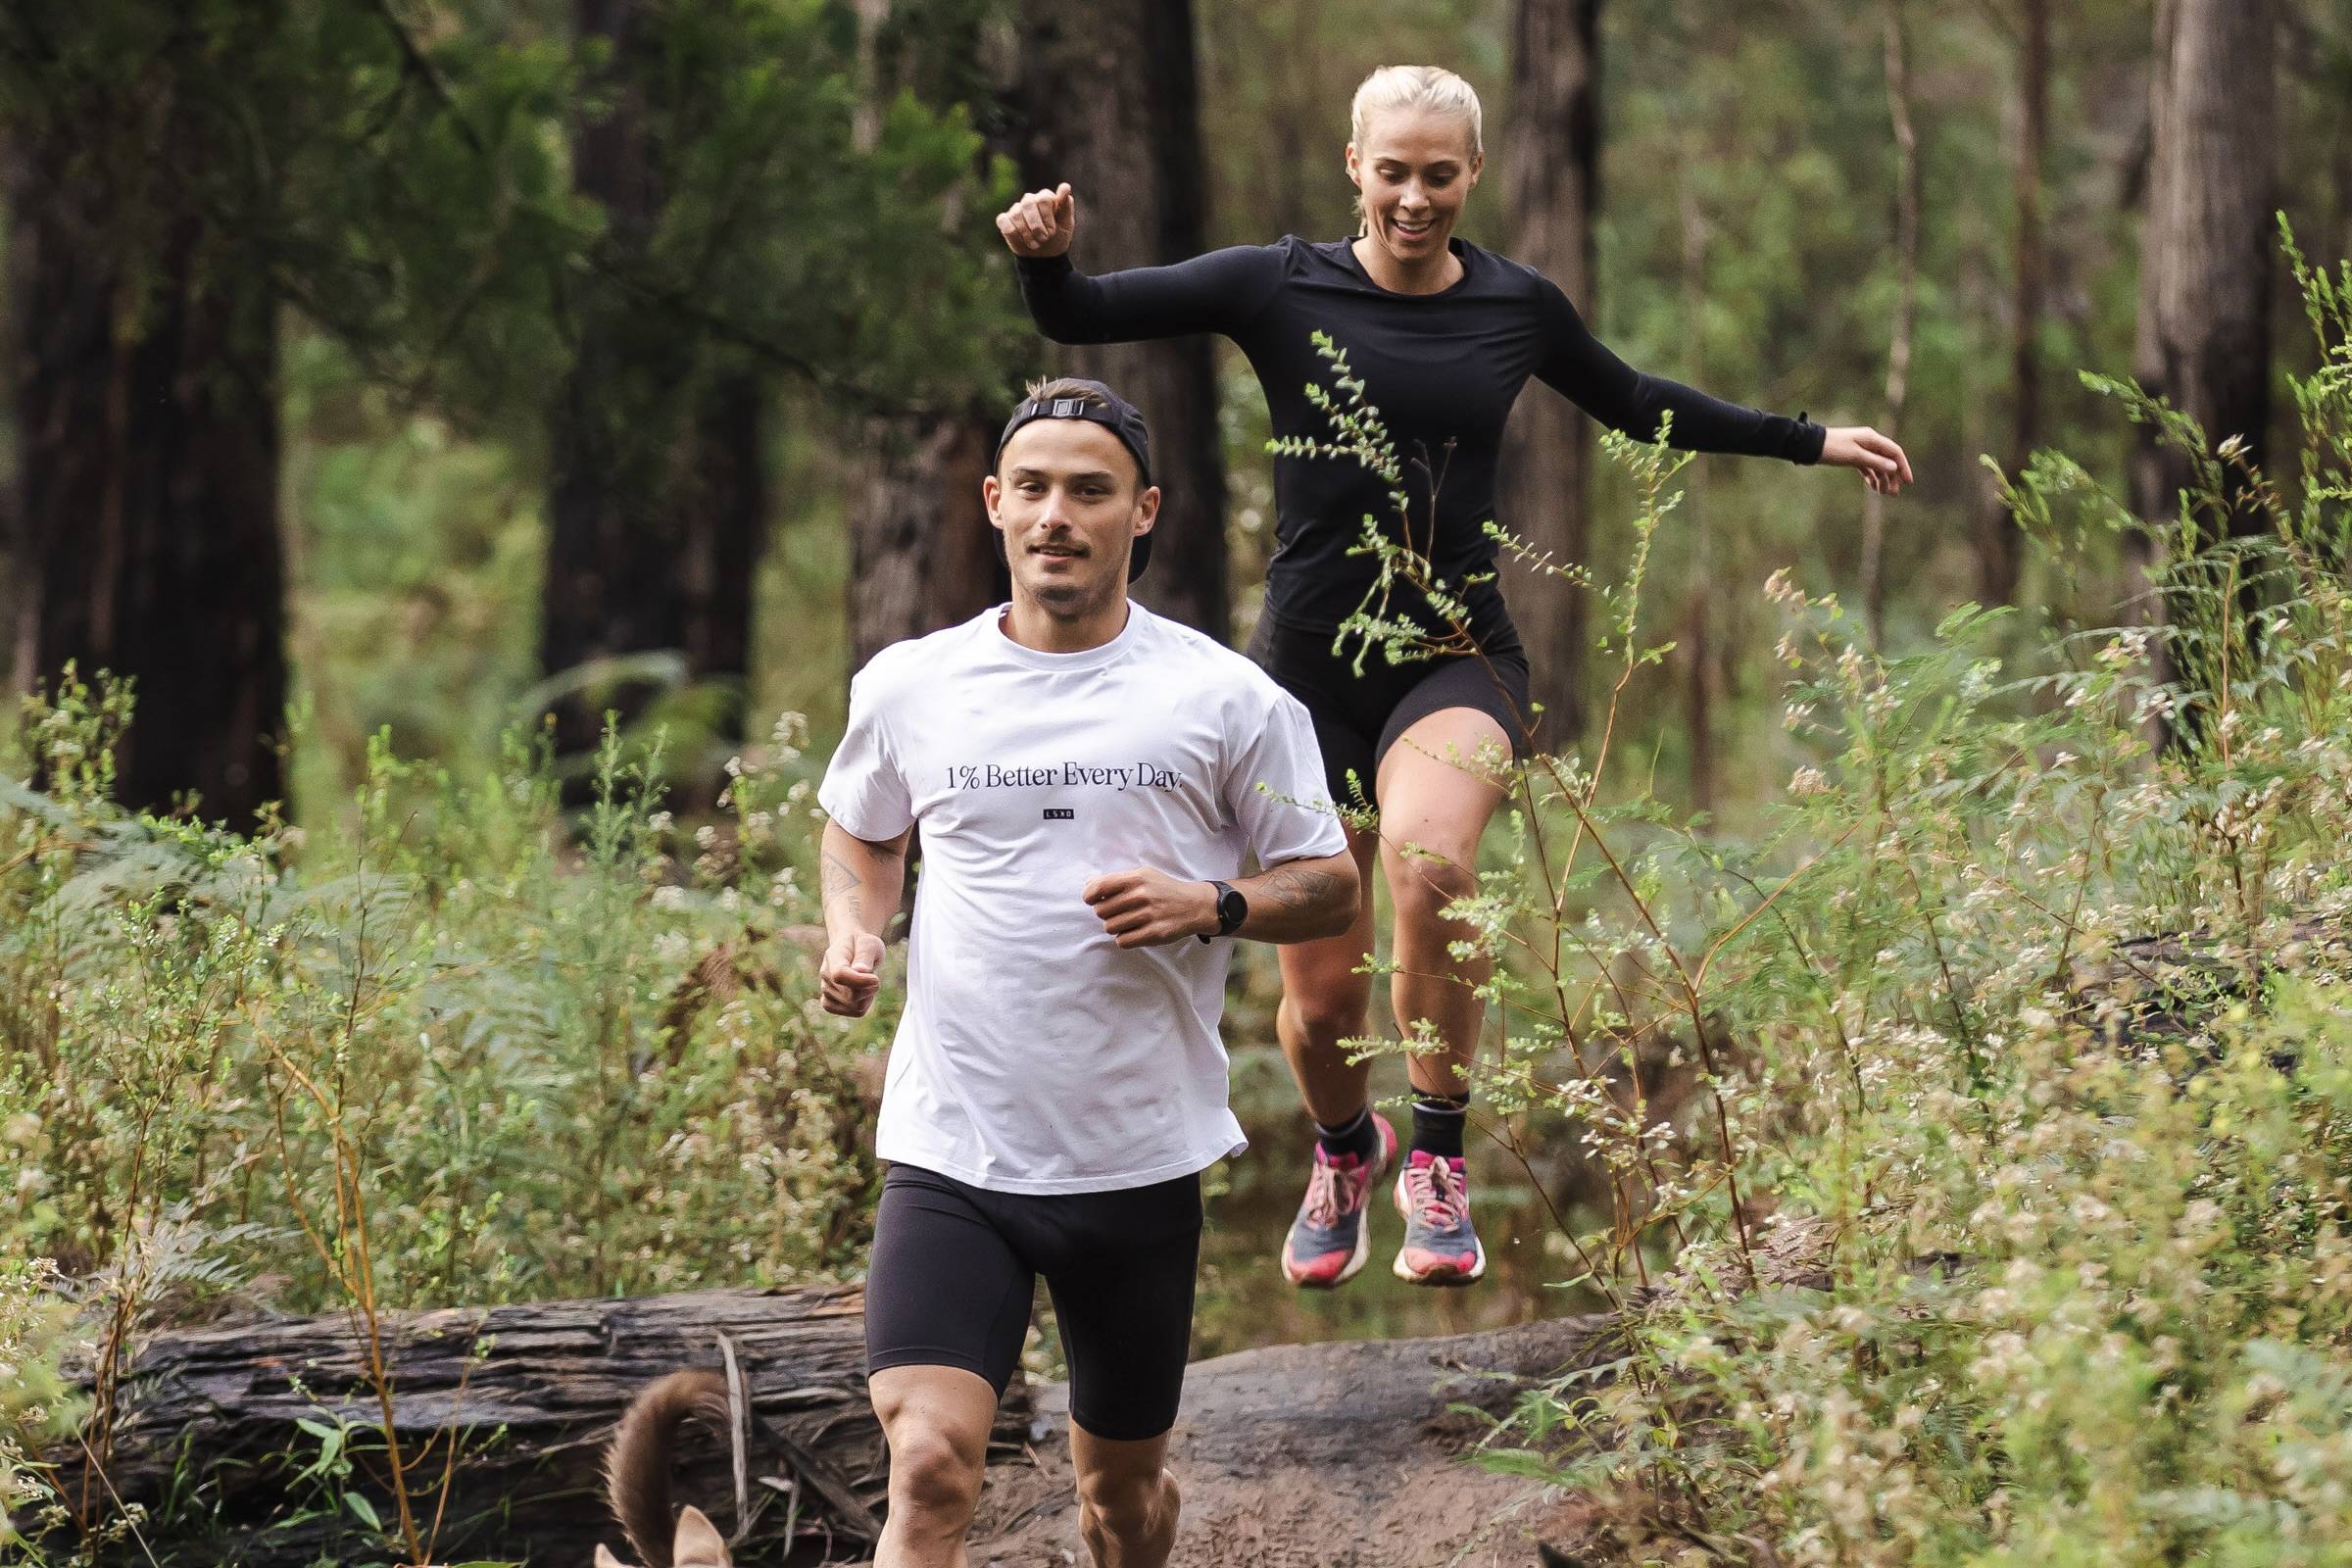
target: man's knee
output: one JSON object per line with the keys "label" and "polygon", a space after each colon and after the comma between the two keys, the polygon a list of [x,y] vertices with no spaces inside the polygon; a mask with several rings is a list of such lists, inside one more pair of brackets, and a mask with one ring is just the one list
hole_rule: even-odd
{"label": "man's knee", "polygon": [[890,1432],[890,1492],[894,1508],[914,1510],[939,1527],[960,1529],[968,1522],[979,1500],[985,1461],[942,1429],[910,1418]]}
{"label": "man's knee", "polygon": [[1175,1505],[1175,1487],[1165,1471],[1157,1468],[1149,1471],[1095,1473],[1080,1476],[1077,1491],[1085,1510],[1102,1529],[1120,1539],[1139,1539],[1167,1527],[1166,1515]]}

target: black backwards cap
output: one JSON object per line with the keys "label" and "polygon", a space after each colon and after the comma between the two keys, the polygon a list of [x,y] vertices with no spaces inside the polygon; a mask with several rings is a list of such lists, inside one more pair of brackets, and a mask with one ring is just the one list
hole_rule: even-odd
{"label": "black backwards cap", "polygon": [[[1023,401],[1011,414],[997,444],[996,461],[1001,463],[1002,452],[1012,436],[1023,425],[1041,419],[1078,419],[1107,427],[1133,455],[1138,463],[1143,488],[1152,485],[1149,431],[1141,413],[1098,380],[1059,377],[1058,384],[1085,387],[1102,398],[1102,406],[1075,397],[1034,398]],[[1148,532],[1134,538],[1128,575],[1131,582],[1140,576],[1150,562],[1152,534]],[[992,528],[1001,557],[1004,550],[1004,532]]]}

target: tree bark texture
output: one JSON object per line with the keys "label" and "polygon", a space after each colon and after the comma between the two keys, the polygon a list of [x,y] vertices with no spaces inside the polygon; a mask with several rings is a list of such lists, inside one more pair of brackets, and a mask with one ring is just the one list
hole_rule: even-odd
{"label": "tree bark texture", "polygon": [[[88,682],[103,668],[135,682],[135,720],[118,756],[118,799],[156,810],[194,791],[203,816],[249,827],[262,805],[283,798],[279,752],[286,696],[283,550],[278,530],[279,427],[274,300],[266,280],[186,199],[169,162],[156,157],[128,172],[119,162],[79,155],[102,135],[75,136],[66,124],[19,129],[7,149],[9,380],[19,450],[10,506],[14,565],[22,574],[13,661],[16,685],[54,684],[70,660]],[[167,107],[156,129],[161,145],[185,150],[203,133]]]}
{"label": "tree bark texture", "polygon": [[[1590,322],[1596,310],[1594,228],[1599,203],[1599,0],[1517,0],[1506,195],[1512,257],[1554,280]],[[1532,389],[1516,406],[1506,431],[1498,491],[1499,522],[1563,565],[1590,561],[1592,438],[1590,417],[1548,389]],[[1583,729],[1588,619],[1586,595],[1564,579],[1515,571],[1505,564],[1503,584],[1529,657],[1532,697],[1544,707],[1536,740],[1549,750],[1573,746]]]}
{"label": "tree bark texture", "polygon": [[[2041,196],[2048,115],[2051,21],[2049,0],[2021,0],[2019,12],[2017,140],[2013,172],[2014,198],[2012,357],[2012,427],[2008,464],[2011,474],[2022,472],[2039,439],[2040,416],[2038,339],[2042,319],[2046,270]],[[1979,515],[1979,590],[1981,601],[1990,607],[2016,602],[2023,560],[2023,534],[1994,490],[1982,505]]]}
{"label": "tree bark texture", "polygon": [[[413,1313],[386,1321],[395,1417],[421,1518],[433,1518],[445,1466],[451,1482],[433,1560],[586,1564],[597,1543],[622,1544],[603,1493],[603,1451],[624,1407],[652,1380],[684,1365],[723,1368],[722,1334],[732,1345],[751,1396],[749,1492],[770,1497],[738,1561],[797,1562],[778,1487],[799,1482],[801,1553],[811,1561],[827,1541],[836,1559],[847,1556],[885,1499],[885,1449],[864,1390],[862,1293],[855,1288],[779,1291],[719,1290],[658,1298],[552,1302]],[[388,1521],[394,1516],[381,1455],[379,1403],[366,1377],[353,1321],[339,1316],[240,1322],[154,1336],[136,1349],[107,1478],[120,1498],[151,1505],[150,1540],[211,1550],[244,1568],[307,1568],[322,1554],[357,1562],[382,1556],[349,1505],[295,1478],[320,1442],[302,1426],[347,1428],[357,1469],[347,1485]],[[731,1534],[737,1521],[727,1436],[692,1423],[680,1431],[675,1494],[702,1507]],[[1017,1379],[999,1411],[997,1445],[1016,1451],[1028,1429],[1029,1394]],[[76,1455],[64,1453],[69,1496],[80,1491]]]}
{"label": "tree bark texture", "polygon": [[[2212,444],[2239,435],[2259,462],[2271,417],[2271,315],[2277,146],[2276,20],[2273,0],[2168,0],[2160,7],[2152,98],[2152,164],[2142,253],[2142,369],[2157,376],[2150,386],[2199,422]],[[2176,455],[2166,454],[2133,498],[2147,517],[2172,514],[2187,468]],[[2265,525],[2257,508],[2234,506],[2230,532],[2260,531]]]}
{"label": "tree bark texture", "polygon": [[[1088,273],[1177,262],[1206,249],[1205,203],[1192,0],[1025,0],[1020,10],[1019,166],[1031,190],[1071,182],[1080,207],[1075,261]],[[1162,492],[1152,565],[1135,586],[1135,597],[1160,612],[1225,641],[1230,633],[1226,500],[1213,344],[1204,336],[1148,342],[1057,348],[1051,359],[1056,371],[1102,380],[1142,412],[1151,429],[1154,477]]]}
{"label": "tree bark texture", "polygon": [[916,419],[877,416],[867,421],[866,471],[853,512],[850,585],[851,668],[861,668],[882,647],[961,622],[1004,598],[1007,577],[980,493],[1001,424],[977,409],[961,416]]}
{"label": "tree bark texture", "polygon": [[[1009,375],[995,397],[941,416],[869,416],[860,432],[860,470],[852,501],[848,617],[853,673],[888,645],[956,624],[1007,598],[1010,584],[981,494],[999,432],[1019,392],[1018,382]],[[984,130],[980,175],[995,158],[1017,152],[1004,134],[1004,101],[1018,91],[1009,68],[990,59],[983,29],[972,15],[959,17],[959,25],[922,27],[919,40],[886,52],[881,39],[902,7],[898,0],[858,0],[864,143],[877,136],[880,111],[898,93],[911,90],[932,99],[961,100]]]}
{"label": "tree bark texture", "polygon": [[[574,301],[578,348],[551,410],[550,531],[541,632],[541,665],[551,676],[639,655],[671,654],[678,662],[667,677],[712,682],[729,695],[719,720],[724,739],[739,736],[750,651],[753,586],[770,512],[762,438],[767,397],[758,375],[714,369],[709,343],[693,328],[597,279]],[[611,109],[575,125],[572,150],[575,187],[604,205],[611,246],[622,257],[642,255],[661,220],[665,178],[648,124],[647,82],[657,77],[643,0],[575,0],[578,37],[606,39],[612,52],[602,84]],[[558,749],[578,753],[595,745],[607,707],[630,717],[661,684],[638,677],[595,682],[556,704]]]}
{"label": "tree bark texture", "polygon": [[[1882,0],[1882,34],[1890,125],[1894,137],[1896,175],[1892,213],[1897,268],[1897,292],[1884,387],[1886,429],[1899,432],[1904,422],[1916,318],[1918,262],[1924,192],[1917,131],[1912,113],[1909,28],[1904,0]],[[1884,644],[1886,593],[1886,496],[1872,489],[1864,497],[1861,584],[1866,625],[1874,644]]]}

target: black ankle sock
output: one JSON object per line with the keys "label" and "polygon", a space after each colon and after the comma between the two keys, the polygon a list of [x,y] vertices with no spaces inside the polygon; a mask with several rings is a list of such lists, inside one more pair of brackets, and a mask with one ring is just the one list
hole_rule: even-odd
{"label": "black ankle sock", "polygon": [[1454,1097],[1416,1091],[1412,1107],[1413,1130],[1410,1148],[1442,1157],[1463,1158],[1463,1136],[1468,1097]]}
{"label": "black ankle sock", "polygon": [[1334,1158],[1349,1154],[1368,1165],[1380,1157],[1380,1134],[1367,1105],[1349,1121],[1338,1127],[1328,1127],[1316,1122],[1320,1145],[1326,1154]]}

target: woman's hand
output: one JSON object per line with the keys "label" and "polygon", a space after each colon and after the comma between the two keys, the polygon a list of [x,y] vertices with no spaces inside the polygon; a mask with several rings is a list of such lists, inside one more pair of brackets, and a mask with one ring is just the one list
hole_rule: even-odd
{"label": "woman's hand", "polygon": [[1861,469],[1870,488],[1885,494],[1897,493],[1902,485],[1912,481],[1913,475],[1906,456],[1896,442],[1868,426],[1829,427],[1819,463]]}
{"label": "woman's hand", "polygon": [[1064,255],[1073,243],[1075,226],[1074,199],[1071,186],[1065,181],[1053,190],[1032,192],[1019,198],[997,219],[998,228],[1016,257],[1043,258]]}

